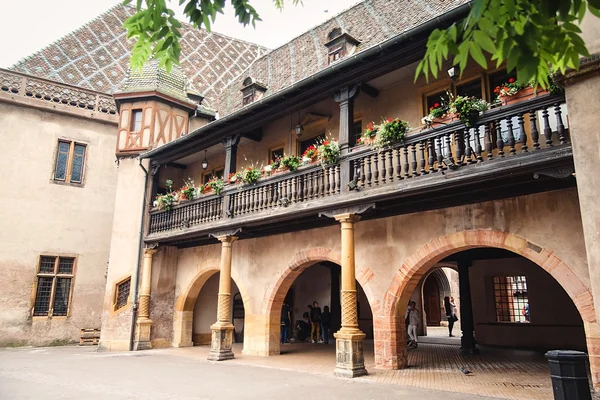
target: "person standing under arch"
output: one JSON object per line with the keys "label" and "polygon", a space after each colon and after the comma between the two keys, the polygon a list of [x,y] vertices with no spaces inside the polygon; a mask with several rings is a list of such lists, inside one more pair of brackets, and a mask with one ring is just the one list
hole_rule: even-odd
{"label": "person standing under arch", "polygon": [[321,309],[317,301],[314,301],[311,308],[310,313],[310,317],[312,325],[311,334],[312,343],[322,343],[321,332]]}
{"label": "person standing under arch", "polygon": [[453,297],[446,296],[444,299],[446,317],[448,321],[449,337],[455,336],[452,334],[454,324],[458,319],[456,315],[457,309]]}

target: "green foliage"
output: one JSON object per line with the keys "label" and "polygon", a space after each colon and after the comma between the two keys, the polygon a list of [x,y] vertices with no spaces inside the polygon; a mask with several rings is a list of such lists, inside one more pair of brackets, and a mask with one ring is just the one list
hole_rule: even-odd
{"label": "green foliage", "polygon": [[[140,70],[149,59],[153,57],[159,60],[159,66],[169,72],[174,64],[178,64],[181,52],[180,38],[182,33],[178,30],[183,26],[175,17],[175,13],[167,4],[172,0],[136,0],[136,13],[124,22],[124,27],[127,31],[127,37],[137,39],[132,51],[130,63],[134,70]],[[209,32],[218,12],[222,14],[227,0],[179,0],[179,5],[184,6],[184,13],[190,24],[196,28],[204,27]],[[251,25],[255,26],[257,21],[261,21],[258,13],[248,0],[229,0],[234,7],[235,15],[243,26]],[[275,6],[280,9],[284,7],[284,0],[274,0]],[[130,4],[134,0],[124,0],[122,4]],[[293,4],[299,4],[302,0],[292,0]]]}
{"label": "green foliage", "polygon": [[428,78],[430,74],[435,78],[443,68],[445,61],[449,59],[463,71],[467,65],[468,60],[472,59],[484,68],[488,68],[488,60],[494,61],[497,67],[506,62],[508,72],[516,69],[518,81],[533,83],[547,89],[551,83],[549,79],[551,69],[563,73],[569,68],[578,69],[580,56],[590,56],[578,27],[587,11],[600,18],[600,0],[474,0],[469,14],[465,20],[454,24],[445,30],[435,29],[429,37],[425,56],[418,66],[415,79],[422,73]]}
{"label": "green foliage", "polygon": [[484,100],[473,97],[465,96],[458,96],[451,100],[449,112],[456,114],[461,121],[469,128],[474,126],[480,114],[489,109],[489,104]]}
{"label": "green foliage", "polygon": [[293,155],[289,156],[285,156],[281,161],[281,164],[286,167],[291,171],[293,172],[297,170],[302,164],[302,163],[301,159],[297,156]]}
{"label": "green foliage", "polygon": [[214,177],[208,181],[206,185],[206,186],[211,188],[215,195],[220,195],[222,191],[224,188],[224,183],[223,179],[222,179]]}
{"label": "green foliage", "polygon": [[324,167],[328,165],[334,164],[338,161],[340,154],[340,149],[338,141],[332,138],[328,139],[323,139],[318,142],[317,151],[317,156],[321,165]]}
{"label": "green foliage", "polygon": [[248,167],[243,170],[240,174],[241,181],[246,184],[251,184],[255,183],[262,177],[262,173],[261,170],[252,166],[253,167]]}
{"label": "green foliage", "polygon": [[410,128],[408,122],[397,118],[394,119],[390,118],[386,120],[383,120],[381,124],[377,126],[374,146],[380,149],[388,146],[395,142],[402,140]]}

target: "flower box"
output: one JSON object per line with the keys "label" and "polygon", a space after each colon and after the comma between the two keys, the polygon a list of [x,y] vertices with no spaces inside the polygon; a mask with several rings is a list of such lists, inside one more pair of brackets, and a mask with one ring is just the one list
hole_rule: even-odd
{"label": "flower box", "polygon": [[447,114],[440,118],[435,118],[432,123],[430,128],[434,128],[446,125],[451,123],[457,120],[455,114],[447,113],[449,114]]}
{"label": "flower box", "polygon": [[528,100],[543,95],[548,94],[548,91],[543,89],[536,89],[530,86],[522,89],[515,94],[511,96],[502,96],[501,99],[502,104],[505,105],[513,104]]}

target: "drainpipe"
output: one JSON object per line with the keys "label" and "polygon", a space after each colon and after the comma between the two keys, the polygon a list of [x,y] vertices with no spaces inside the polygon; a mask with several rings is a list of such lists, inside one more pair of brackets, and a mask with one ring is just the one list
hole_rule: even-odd
{"label": "drainpipe", "polygon": [[135,283],[133,286],[133,293],[132,316],[129,341],[129,351],[133,351],[134,347],[135,327],[138,312],[139,278],[141,261],[143,249],[143,236],[145,217],[148,187],[148,170],[142,165],[142,159],[138,158],[140,168],[144,171],[145,176],[143,200],[138,240],[138,254],[135,275]]}

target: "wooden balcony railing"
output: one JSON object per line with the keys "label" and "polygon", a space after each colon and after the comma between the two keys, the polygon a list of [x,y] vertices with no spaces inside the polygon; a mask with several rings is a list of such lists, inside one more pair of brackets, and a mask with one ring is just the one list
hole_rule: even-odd
{"label": "wooden balcony railing", "polygon": [[361,188],[373,187],[396,181],[456,168],[469,164],[474,164],[497,158],[509,157],[518,153],[530,153],[559,144],[567,143],[568,130],[563,114],[567,113],[563,97],[545,96],[541,98],[494,109],[487,112],[478,120],[476,125],[468,130],[461,121],[452,122],[444,126],[407,135],[403,142],[377,152],[368,149],[357,149],[346,158],[351,164],[351,175],[356,185]]}
{"label": "wooden balcony railing", "polygon": [[555,147],[569,144],[568,118],[564,96],[548,95],[508,106],[504,106],[485,112],[473,127],[468,129],[459,120],[437,128],[424,130],[407,135],[404,141],[378,151],[366,146],[354,148],[336,164],[323,168],[319,165],[304,167],[293,173],[283,173],[259,180],[255,185],[236,186],[228,185],[219,196],[207,196],[177,205],[170,211],[151,210],[149,235],[164,234],[204,224],[217,225],[221,222],[229,224],[237,218],[247,221],[249,217],[266,218],[271,212],[296,205],[304,209],[316,205],[323,206],[323,199],[331,198],[330,205],[349,199],[359,194],[348,189],[358,188],[364,197],[372,189],[389,185],[391,190],[402,190],[402,181],[452,170],[466,168],[469,164],[491,163],[495,160],[506,160],[499,165],[507,166],[510,159],[514,157],[515,165],[521,163],[524,158],[543,153]]}
{"label": "wooden balcony railing", "polygon": [[169,211],[153,212],[150,216],[150,222],[149,229],[150,233],[158,233],[175,229],[181,229],[219,220],[223,218],[223,201],[222,196],[212,196],[205,197],[186,203],[176,205]]}
{"label": "wooden balcony railing", "polygon": [[314,166],[303,169],[293,174],[288,173],[260,182],[255,185],[243,187],[238,190],[226,195],[229,199],[229,216],[233,217],[250,214],[283,206],[310,201],[315,199],[333,196],[340,193],[340,164],[324,167]]}

